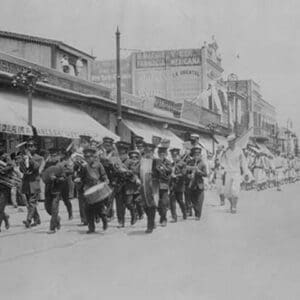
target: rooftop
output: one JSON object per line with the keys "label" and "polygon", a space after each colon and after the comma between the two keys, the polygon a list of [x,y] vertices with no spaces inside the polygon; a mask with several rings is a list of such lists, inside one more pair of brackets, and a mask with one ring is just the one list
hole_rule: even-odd
{"label": "rooftop", "polygon": [[13,32],[3,31],[0,30],[0,37],[4,37],[18,40],[27,41],[32,43],[36,43],[46,45],[50,45],[48,46],[54,45],[60,48],[69,48],[70,50],[75,51],[82,55],[91,59],[95,59],[95,57],[87,53],[67,44],[61,41],[57,40],[39,37],[23,34]]}

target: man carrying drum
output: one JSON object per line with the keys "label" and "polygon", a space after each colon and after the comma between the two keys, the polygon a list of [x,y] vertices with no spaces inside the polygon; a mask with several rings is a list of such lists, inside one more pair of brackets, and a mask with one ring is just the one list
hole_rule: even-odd
{"label": "man carrying drum", "polygon": [[[96,149],[91,148],[87,148],[83,150],[85,160],[87,164],[83,166],[80,175],[81,181],[83,185],[83,190],[86,192],[88,189],[93,187],[101,183],[105,183],[107,185],[109,181],[104,168],[102,164],[97,160]],[[101,201],[101,194],[93,203],[89,203],[86,194],[84,194],[86,205],[86,214],[88,225],[88,234],[95,232],[95,218],[98,214],[102,220],[103,226],[103,230],[107,230],[107,219],[105,209],[104,201]],[[101,193],[101,189],[99,192]],[[98,196],[98,194],[95,195]]]}
{"label": "man carrying drum", "polygon": [[100,161],[104,168],[108,178],[110,187],[112,189],[112,193],[110,197],[109,198],[105,200],[105,203],[107,211],[107,216],[109,220],[113,218],[114,214],[113,204],[115,196],[117,190],[116,183],[116,173],[115,164],[116,160],[118,157],[117,149],[115,148],[114,141],[111,137],[104,137],[102,143],[102,152],[100,156]]}

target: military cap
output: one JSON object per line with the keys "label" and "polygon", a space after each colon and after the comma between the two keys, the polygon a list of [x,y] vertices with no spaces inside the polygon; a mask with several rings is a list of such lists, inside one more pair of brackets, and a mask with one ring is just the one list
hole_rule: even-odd
{"label": "military cap", "polygon": [[88,147],[90,148],[87,148],[83,149],[83,154],[85,155],[92,154],[92,155],[96,153],[96,149],[92,148]]}
{"label": "military cap", "polygon": [[140,143],[144,142],[144,138],[140,136],[135,136],[134,139],[135,143]]}
{"label": "military cap", "polygon": [[232,134],[227,137],[227,141],[230,142],[234,141],[236,139],[236,135],[234,134]]}
{"label": "military cap", "polygon": [[26,142],[26,146],[28,146],[30,144],[36,145],[36,140],[32,138],[29,138]]}
{"label": "military cap", "polygon": [[172,148],[169,150],[171,154],[180,154],[180,149],[178,148]]}
{"label": "military cap", "polygon": [[124,149],[128,150],[130,148],[131,144],[127,142],[123,141],[118,141],[116,144],[117,149],[119,150]]}
{"label": "military cap", "polygon": [[136,155],[140,156],[140,152],[137,150],[132,150],[128,152],[129,157],[134,156],[132,155]]}
{"label": "military cap", "polygon": [[193,134],[190,134],[190,139],[198,139],[201,137],[197,134],[195,133],[191,133]]}
{"label": "military cap", "polygon": [[200,146],[196,146],[192,148],[191,151],[191,155],[193,155],[196,151],[200,151],[200,154],[202,152],[202,148]]}
{"label": "military cap", "polygon": [[158,153],[167,153],[167,149],[169,148],[160,146],[159,148],[158,146]]}
{"label": "military cap", "polygon": [[50,148],[49,151],[50,154],[53,155],[54,155],[59,153],[59,149],[55,148]]}
{"label": "military cap", "polygon": [[113,138],[107,136],[103,138],[103,143],[106,143],[113,144],[114,140]]}
{"label": "military cap", "polygon": [[91,137],[87,135],[81,135],[79,136],[81,140],[86,140],[84,141],[90,142],[91,141]]}
{"label": "military cap", "polygon": [[157,147],[153,144],[151,143],[144,143],[145,150],[148,151],[155,151],[153,150]]}

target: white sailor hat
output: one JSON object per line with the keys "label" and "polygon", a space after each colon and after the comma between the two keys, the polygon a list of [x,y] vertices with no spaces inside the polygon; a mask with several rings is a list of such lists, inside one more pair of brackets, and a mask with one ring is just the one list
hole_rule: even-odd
{"label": "white sailor hat", "polygon": [[236,135],[235,134],[231,134],[227,137],[227,141],[230,142],[234,141],[236,139]]}

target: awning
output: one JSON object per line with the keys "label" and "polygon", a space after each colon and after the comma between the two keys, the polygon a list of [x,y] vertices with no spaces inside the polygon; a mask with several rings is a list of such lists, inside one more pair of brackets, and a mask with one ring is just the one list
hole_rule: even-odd
{"label": "awning", "polygon": [[0,93],[0,132],[12,134],[29,135],[33,134],[31,127],[27,125],[27,102],[25,98],[21,98],[7,97],[5,93]]}
{"label": "awning", "polygon": [[271,151],[267,148],[265,144],[256,142],[256,143],[259,148],[261,152],[269,156],[274,157],[274,156]]}
{"label": "awning", "polygon": [[[33,100],[33,125],[37,130],[37,134],[41,136],[47,136],[71,138],[79,138],[80,135],[88,135],[97,140],[101,140],[105,135],[119,141],[119,137],[99,123],[86,113],[78,108],[65,104],[50,101],[34,95]],[[26,120],[27,116],[27,99],[23,95],[7,93],[1,93],[1,99],[3,98],[10,103],[14,103],[21,120]]]}
{"label": "awning", "polygon": [[183,147],[183,140],[182,140],[171,131],[169,130],[146,124],[141,122],[129,120],[123,120],[124,125],[128,127],[128,129],[138,136],[143,137],[144,141],[148,143],[152,143],[153,136],[154,137],[159,137],[161,138],[170,140],[170,148],[177,148],[182,149]]}

